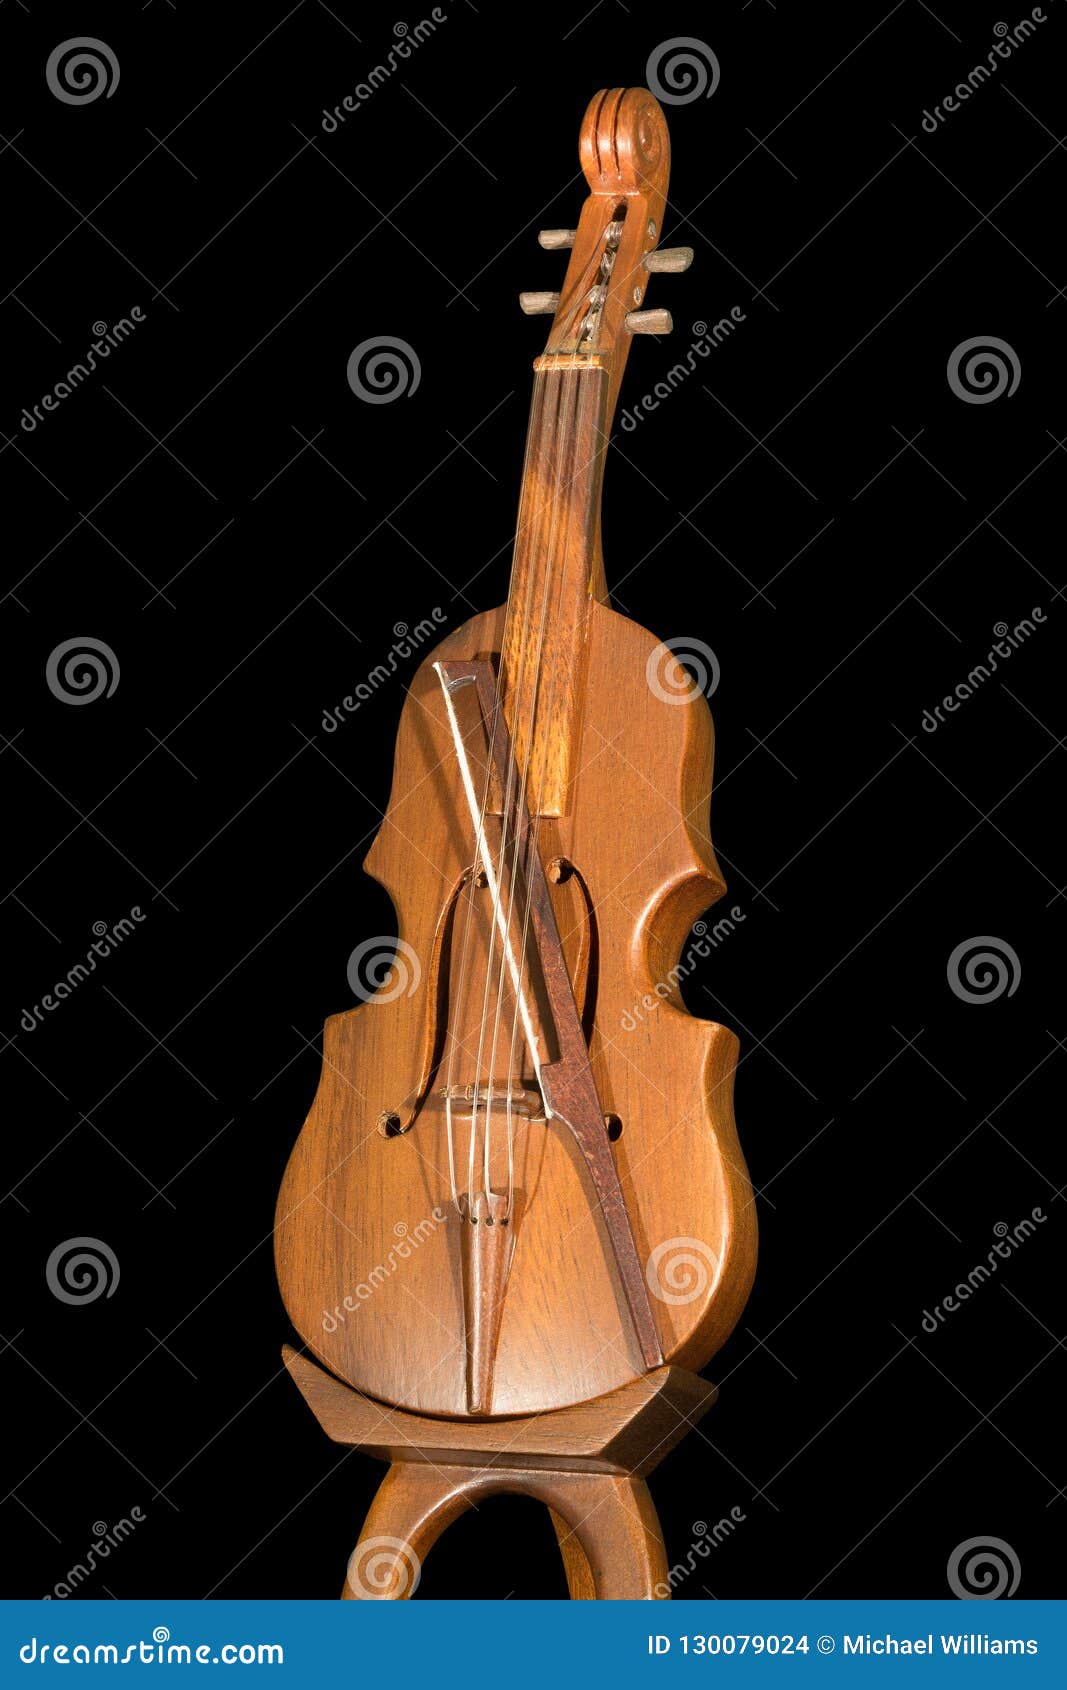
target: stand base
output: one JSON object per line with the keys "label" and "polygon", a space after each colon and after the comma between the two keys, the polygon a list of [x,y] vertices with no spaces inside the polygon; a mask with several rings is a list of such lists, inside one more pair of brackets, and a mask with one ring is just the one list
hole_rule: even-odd
{"label": "stand base", "polygon": [[409,1599],[418,1583],[423,1559],[446,1527],[481,1498],[507,1492],[533,1496],[550,1508],[572,1599],[669,1599],[668,1568],[658,1520],[645,1477],[715,1401],[716,1387],[685,1370],[664,1367],[607,1396],[568,1409],[495,1422],[444,1421],[390,1409],[363,1396],[287,1347],[284,1362],[321,1425],[333,1441],[361,1448],[392,1463],[369,1512],[348,1568],[343,1599]]}

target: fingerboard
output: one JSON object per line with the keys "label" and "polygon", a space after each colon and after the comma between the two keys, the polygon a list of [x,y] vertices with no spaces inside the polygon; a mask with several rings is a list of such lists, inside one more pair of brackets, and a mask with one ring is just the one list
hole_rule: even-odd
{"label": "fingerboard", "polygon": [[526,802],[531,815],[560,816],[567,812],[569,786],[574,776],[584,688],[590,601],[605,598],[599,546],[599,509],[604,457],[609,374],[595,359],[545,358],[538,362],[501,660],[501,692],[518,768],[526,775]]}

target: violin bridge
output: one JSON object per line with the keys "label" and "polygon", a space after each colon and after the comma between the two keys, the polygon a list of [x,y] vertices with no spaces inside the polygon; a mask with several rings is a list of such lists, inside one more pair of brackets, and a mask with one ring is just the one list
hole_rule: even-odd
{"label": "violin bridge", "polygon": [[454,1119],[469,1120],[475,1116],[475,1105],[483,1115],[487,1106],[527,1121],[545,1121],[546,1112],[538,1092],[495,1081],[490,1085],[459,1084],[441,1088],[440,1097],[452,1105],[451,1113]]}

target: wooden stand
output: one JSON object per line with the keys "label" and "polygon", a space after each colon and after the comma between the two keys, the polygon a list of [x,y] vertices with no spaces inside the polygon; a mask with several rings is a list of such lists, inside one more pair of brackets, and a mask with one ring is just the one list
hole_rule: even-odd
{"label": "wooden stand", "polygon": [[717,1387],[683,1370],[665,1366],[606,1396],[568,1409],[500,1421],[446,1421],[391,1409],[363,1396],[288,1347],[282,1352],[287,1368],[327,1435],[334,1441],[362,1449],[392,1463],[369,1512],[348,1569],[343,1599],[406,1599],[413,1594],[425,1555],[448,1525],[481,1498],[505,1492],[525,1494],[543,1501],[551,1511],[572,1599],[664,1599],[669,1597],[668,1567],[656,1511],[644,1479],[715,1401]]}

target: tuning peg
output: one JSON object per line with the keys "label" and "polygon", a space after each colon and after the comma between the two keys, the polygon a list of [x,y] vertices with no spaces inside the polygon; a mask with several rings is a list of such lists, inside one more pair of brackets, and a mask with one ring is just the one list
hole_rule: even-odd
{"label": "tuning peg", "polygon": [[672,330],[673,324],[670,312],[660,309],[651,309],[643,311],[632,311],[627,314],[625,320],[626,327],[632,334],[669,334]]}
{"label": "tuning peg", "polygon": [[571,229],[544,229],[539,232],[538,239],[540,246],[546,250],[558,250],[572,247],[576,238],[576,231]]}
{"label": "tuning peg", "polygon": [[522,292],[519,296],[519,302],[522,310],[526,315],[549,314],[555,315],[560,301],[560,294],[552,292]]}
{"label": "tuning peg", "polygon": [[692,263],[694,255],[692,247],[679,247],[650,251],[645,258],[645,267],[649,272],[666,273],[676,273],[686,271]]}

